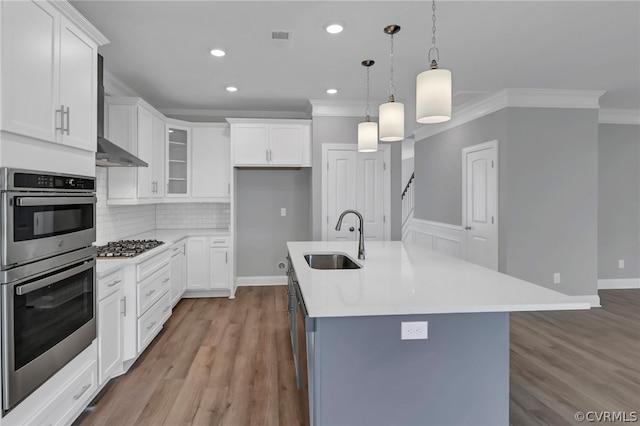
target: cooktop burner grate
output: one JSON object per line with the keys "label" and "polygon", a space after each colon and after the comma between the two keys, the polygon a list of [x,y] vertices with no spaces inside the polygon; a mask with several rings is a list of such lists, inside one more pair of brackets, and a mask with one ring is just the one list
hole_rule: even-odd
{"label": "cooktop burner grate", "polygon": [[110,242],[105,245],[99,246],[97,248],[97,253],[98,257],[113,257],[117,258],[128,257],[134,257],[144,252],[164,244],[164,241],[154,240],[120,240],[122,241]]}

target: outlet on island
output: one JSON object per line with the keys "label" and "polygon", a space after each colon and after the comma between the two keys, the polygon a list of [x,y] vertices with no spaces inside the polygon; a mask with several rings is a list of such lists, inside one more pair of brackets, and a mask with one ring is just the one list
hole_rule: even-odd
{"label": "outlet on island", "polygon": [[428,321],[414,321],[412,322],[401,322],[401,340],[424,340],[428,339]]}

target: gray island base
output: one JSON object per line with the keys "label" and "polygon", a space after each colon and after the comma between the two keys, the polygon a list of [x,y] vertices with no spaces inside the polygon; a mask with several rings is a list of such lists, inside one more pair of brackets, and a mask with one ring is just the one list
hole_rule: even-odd
{"label": "gray island base", "polygon": [[[509,313],[469,313],[465,314],[448,314],[364,317],[315,318],[315,332],[307,331],[308,378],[312,425],[450,425],[454,426],[471,425],[509,425]],[[428,321],[428,340],[400,340],[401,321]]]}
{"label": "gray island base", "polygon": [[[313,426],[481,426],[507,426],[509,422],[509,312],[590,309],[588,302],[471,263],[417,246],[393,241],[366,241],[366,259],[357,259],[358,242],[287,242],[290,260],[289,275],[289,315],[293,353],[299,380],[307,393],[309,422]],[[402,322],[427,322],[427,333],[419,340],[402,340]],[[309,259],[331,259],[349,256],[351,269],[315,264],[312,269]]]}

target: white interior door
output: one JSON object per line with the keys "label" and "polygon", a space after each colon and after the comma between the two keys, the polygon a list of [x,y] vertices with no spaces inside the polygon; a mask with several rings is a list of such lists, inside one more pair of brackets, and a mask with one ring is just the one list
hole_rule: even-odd
{"label": "white interior door", "polygon": [[496,270],[498,269],[497,208],[497,142],[493,141],[463,149],[463,216],[466,235],[466,252],[468,261]]}
{"label": "white interior door", "polygon": [[358,225],[356,216],[352,214],[344,216],[340,232],[334,229],[340,214],[347,209],[356,209],[357,205],[356,196],[356,152],[349,150],[329,150],[327,154],[327,183],[326,200],[327,208],[326,239],[332,241],[339,241],[356,240],[357,236],[356,232]]}
{"label": "white interior door", "polygon": [[385,240],[384,223],[385,218],[384,205],[384,151],[377,151],[370,153],[357,153],[356,168],[356,184],[357,209],[362,215],[364,220],[365,240]]}

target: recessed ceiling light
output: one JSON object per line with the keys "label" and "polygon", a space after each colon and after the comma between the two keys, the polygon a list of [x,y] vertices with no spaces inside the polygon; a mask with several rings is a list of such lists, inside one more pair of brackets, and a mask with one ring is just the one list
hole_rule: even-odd
{"label": "recessed ceiling light", "polygon": [[341,33],[344,29],[344,25],[339,23],[331,23],[327,25],[326,24],[325,29],[326,31],[331,34],[336,34]]}
{"label": "recessed ceiling light", "polygon": [[236,92],[238,90],[237,87],[232,86],[228,86],[227,88],[226,86],[226,90],[230,92]]}
{"label": "recessed ceiling light", "polygon": [[327,88],[326,93],[331,94],[335,94],[339,91],[337,89],[331,88],[332,89],[328,89]]}
{"label": "recessed ceiling light", "polygon": [[216,57],[221,57],[225,56],[226,52],[220,49],[214,49],[210,51],[211,55],[215,56]]}

